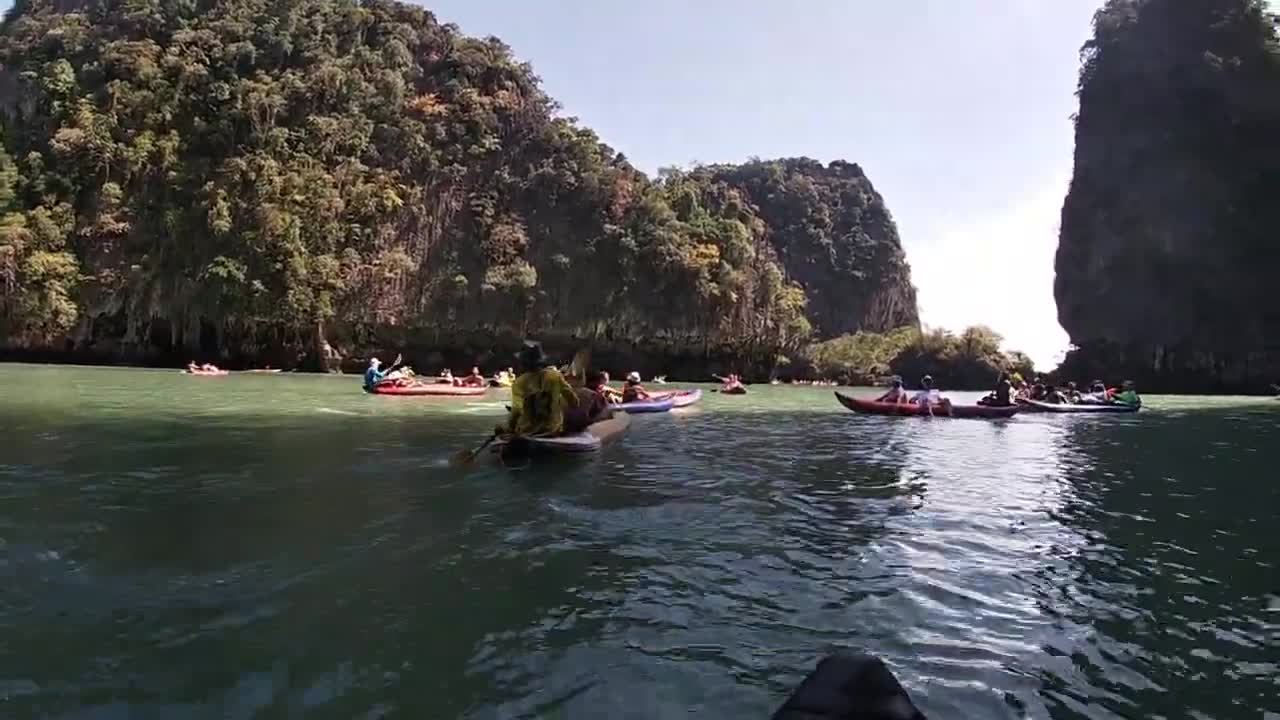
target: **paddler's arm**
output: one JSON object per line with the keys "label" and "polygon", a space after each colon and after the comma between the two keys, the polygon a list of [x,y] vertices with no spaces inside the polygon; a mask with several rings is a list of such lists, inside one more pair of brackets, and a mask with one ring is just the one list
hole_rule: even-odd
{"label": "paddler's arm", "polygon": [[565,401],[568,407],[576,407],[580,404],[577,395],[574,389],[563,375],[558,373],[558,390]]}
{"label": "paddler's arm", "polygon": [[526,383],[517,378],[511,387],[511,402],[506,431],[511,434],[515,433],[522,412],[526,391]]}

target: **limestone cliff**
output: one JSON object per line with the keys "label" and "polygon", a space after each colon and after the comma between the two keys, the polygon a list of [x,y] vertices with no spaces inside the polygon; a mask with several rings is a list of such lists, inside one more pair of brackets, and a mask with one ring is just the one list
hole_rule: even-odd
{"label": "limestone cliff", "polygon": [[787,160],[692,170],[649,179],[589,130],[560,115],[531,69],[498,40],[466,37],[419,6],[387,0],[128,2],[121,0],[22,0],[0,32],[0,175],[0,350],[160,363],[197,357],[249,363],[270,357],[277,366],[305,354],[316,368],[383,337],[459,353],[477,338],[561,337],[572,343],[665,348],[676,355],[762,367],[818,337],[915,323],[915,298],[900,243],[885,204],[856,164]]}
{"label": "limestone cliff", "polygon": [[1063,210],[1055,289],[1060,321],[1078,349],[1069,356],[1062,371],[1077,376],[1132,376],[1153,390],[1261,390],[1280,377],[1280,298],[1273,289],[1280,267],[1280,64],[1275,29],[1262,3],[1251,0],[1112,0],[1095,16],[1095,36],[1084,48],[1079,90],[1074,177]]}

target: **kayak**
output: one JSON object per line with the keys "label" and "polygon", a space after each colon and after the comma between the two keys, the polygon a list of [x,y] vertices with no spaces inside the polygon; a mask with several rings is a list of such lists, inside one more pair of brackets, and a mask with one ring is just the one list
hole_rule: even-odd
{"label": "kayak", "polygon": [[675,401],[671,396],[642,401],[637,401],[619,404],[613,406],[614,408],[630,414],[661,413],[670,411],[675,405]]}
{"label": "kayak", "polygon": [[441,384],[433,384],[431,385],[397,386],[391,385],[379,385],[374,387],[370,394],[396,396],[480,396],[485,394],[486,389],[482,387],[464,387]]}
{"label": "kayak", "polygon": [[1064,413],[1064,414],[1077,413],[1113,414],[1138,412],[1142,406],[1133,406],[1121,404],[1058,404],[1029,400],[1018,401],[1028,407],[1028,411],[1033,412]]}
{"label": "kayak", "polygon": [[[867,414],[905,416],[926,416],[930,414],[928,409],[918,404],[887,403],[847,397],[836,391],[835,395],[840,404],[853,412]],[[935,405],[933,409],[933,415],[939,417],[966,418],[1006,418],[1015,415],[1019,410],[1018,406],[1004,407],[989,407],[974,405],[953,405],[950,415],[946,415],[942,407]]]}
{"label": "kayak", "polygon": [[277,374],[283,371],[280,369],[249,369],[241,371],[244,374]]}
{"label": "kayak", "polygon": [[702,391],[697,389],[654,394],[654,398],[670,398],[673,402],[673,408],[676,409],[690,406],[700,401],[702,397]]}
{"label": "kayak", "polygon": [[747,394],[747,390],[745,386],[739,385],[734,385],[736,386],[723,387],[718,391],[722,394],[735,395],[743,395]]}
{"label": "kayak", "polygon": [[562,455],[577,455],[595,452],[623,435],[631,423],[631,417],[625,413],[616,413],[612,418],[592,424],[584,432],[553,437],[514,437],[495,444],[493,452],[507,456]]}

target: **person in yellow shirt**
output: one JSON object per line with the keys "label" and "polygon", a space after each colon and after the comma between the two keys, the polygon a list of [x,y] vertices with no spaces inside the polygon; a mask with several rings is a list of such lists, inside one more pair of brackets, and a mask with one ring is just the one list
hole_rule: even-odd
{"label": "person in yellow shirt", "polygon": [[501,434],[513,434],[519,436],[551,436],[563,434],[565,424],[565,409],[578,406],[578,396],[561,373],[547,358],[540,344],[535,342],[526,342],[525,346],[517,356],[521,371],[511,386],[512,399],[510,413],[507,424],[499,428]]}

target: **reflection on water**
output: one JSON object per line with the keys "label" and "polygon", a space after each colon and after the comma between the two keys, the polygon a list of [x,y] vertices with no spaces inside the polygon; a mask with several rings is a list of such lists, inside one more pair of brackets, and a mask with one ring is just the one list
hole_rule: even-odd
{"label": "reflection on water", "polygon": [[1134,418],[1021,417],[999,422],[860,417],[844,412],[820,389],[762,388],[738,399],[711,395],[695,411],[637,418],[626,440],[597,457],[511,470],[483,460],[462,473],[443,462],[451,451],[474,444],[502,409],[500,392],[473,403],[364,397],[353,378],[243,377],[195,379],[154,372],[0,367],[0,584],[0,693],[7,717],[251,717],[260,716],[357,717],[766,717],[823,653],[841,647],[885,656],[930,717],[1253,717],[1280,710],[1276,649],[1278,487],[1264,457],[1280,436],[1280,409],[1259,403],[1151,399],[1154,409]]}

